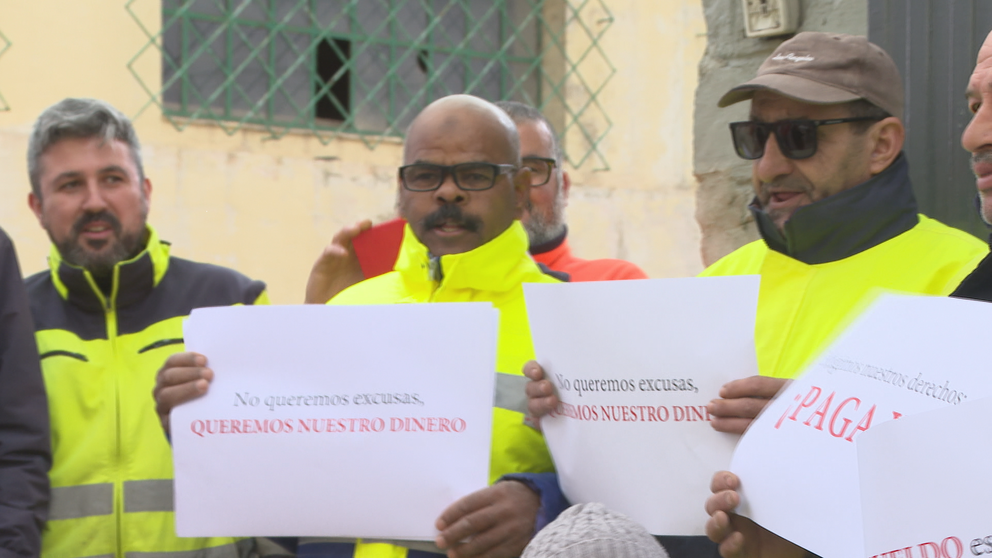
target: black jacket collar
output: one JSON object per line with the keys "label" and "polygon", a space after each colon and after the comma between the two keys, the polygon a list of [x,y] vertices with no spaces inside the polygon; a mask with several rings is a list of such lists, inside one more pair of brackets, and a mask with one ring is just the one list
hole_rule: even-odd
{"label": "black jacket collar", "polygon": [[918,208],[908,175],[908,163],[903,153],[884,171],[861,184],[798,209],[785,224],[783,233],[777,229],[769,216],[758,207],[756,199],[750,206],[760,233],[769,248],[810,265],[820,264],[847,258],[885,242],[913,228],[918,222]]}
{"label": "black jacket collar", "polygon": [[542,254],[554,250],[563,244],[567,236],[567,225],[559,235],[542,244],[536,245],[531,245],[528,252],[532,255]]}
{"label": "black jacket collar", "polygon": [[111,292],[109,296],[105,295],[90,272],[63,260],[57,249],[53,244],[49,258],[49,263],[56,288],[63,298],[88,312],[98,312],[130,306],[140,301],[150,294],[167,270],[169,261],[169,244],[160,240],[154,229],[149,226],[147,244],[142,251],[131,259],[117,263],[112,273]]}

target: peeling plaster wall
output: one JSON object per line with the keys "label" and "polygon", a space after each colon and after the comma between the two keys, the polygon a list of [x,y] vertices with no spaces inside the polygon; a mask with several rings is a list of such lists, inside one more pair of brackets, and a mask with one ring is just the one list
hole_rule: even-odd
{"label": "peeling plaster wall", "polygon": [[[577,256],[585,258],[622,258],[638,264],[652,277],[693,276],[703,268],[699,255],[699,230],[693,218],[696,184],[692,171],[692,109],[697,77],[697,66],[705,48],[705,28],[701,0],[665,0],[657,3],[640,0],[611,0],[606,3],[614,20],[602,43],[617,73],[598,96],[613,126],[600,146],[609,168],[594,160],[577,169],[568,168],[573,184],[567,211],[570,243]],[[575,130],[565,135],[566,147],[582,144],[583,138]]]}
{"label": "peeling plaster wall", "polygon": [[[738,158],[734,152],[728,128],[729,122],[747,119],[749,104],[744,102],[721,109],[717,107],[718,100],[729,89],[752,78],[762,62],[782,42],[781,38],[745,38],[741,0],[703,0],[708,39],[706,51],[699,65],[699,85],[695,95],[694,138],[694,171],[699,184],[696,199],[696,217],[701,233],[701,253],[704,264],[708,265],[758,236],[747,206],[753,196],[751,181],[751,164]],[[825,31],[867,35],[867,0],[801,0],[800,31]]]}
{"label": "peeling plaster wall", "polygon": [[[146,173],[153,183],[149,219],[179,257],[229,266],[267,283],[274,303],[302,303],[306,280],[313,261],[339,228],[364,218],[383,221],[394,216],[396,170],[402,157],[400,141],[388,141],[371,150],[355,138],[342,138],[325,145],[304,134],[289,134],[275,141],[250,128],[229,136],[212,123],[191,123],[181,132],[164,119],[157,106],[146,107],[148,94],[127,68],[129,64],[153,89],[161,78],[161,63],[152,49],[135,59],[148,40],[121,3],[60,0],[6,0],[0,4],[0,27],[13,45],[0,59],[0,89],[11,108],[0,116],[0,221],[16,243],[25,275],[45,269],[50,242],[26,204],[29,188],[24,157],[33,120],[46,107],[68,96],[102,98],[132,117],[142,145]],[[608,0],[581,4],[591,25],[611,25],[600,45],[617,72],[596,97],[603,111],[585,114],[585,124],[594,129],[612,128],[599,146],[610,168],[595,160],[569,170],[574,181],[568,211],[571,247],[580,258],[628,258],[655,277],[692,275],[701,270],[698,229],[693,218],[696,186],[692,161],[693,97],[706,38],[701,0]],[[583,30],[575,22],[567,28],[566,42],[572,59],[582,59],[582,77],[592,83],[601,83],[614,71],[594,55],[584,56]],[[161,16],[161,0],[140,0],[130,5],[152,34]],[[584,93],[573,75],[565,93],[571,102],[582,103]],[[566,145],[581,145],[584,140],[575,128],[566,134]],[[113,31],[80,33],[80,29]]]}

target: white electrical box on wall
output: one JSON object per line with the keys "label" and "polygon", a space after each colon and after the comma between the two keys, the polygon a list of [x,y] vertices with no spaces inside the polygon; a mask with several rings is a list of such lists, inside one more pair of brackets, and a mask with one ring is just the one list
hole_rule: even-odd
{"label": "white electrical box on wall", "polygon": [[799,24],[799,0],[741,0],[743,5],[745,25],[745,32],[747,37],[764,37],[795,33]]}

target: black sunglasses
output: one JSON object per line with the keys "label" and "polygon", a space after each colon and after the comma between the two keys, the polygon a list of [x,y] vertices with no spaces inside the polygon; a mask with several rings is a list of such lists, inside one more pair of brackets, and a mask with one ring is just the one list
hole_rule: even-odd
{"label": "black sunglasses", "polygon": [[742,158],[748,160],[760,159],[764,155],[766,142],[771,134],[775,135],[779,148],[783,155],[790,159],[804,159],[813,156],[817,149],[817,130],[819,126],[871,120],[880,120],[876,117],[867,116],[821,120],[808,120],[802,119],[771,122],[744,121],[729,123],[736,152]]}

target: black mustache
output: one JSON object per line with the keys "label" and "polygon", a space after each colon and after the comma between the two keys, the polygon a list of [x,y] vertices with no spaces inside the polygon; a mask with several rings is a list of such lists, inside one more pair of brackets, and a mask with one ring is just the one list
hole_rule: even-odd
{"label": "black mustache", "polygon": [[992,150],[984,150],[973,153],[971,159],[971,165],[973,169],[976,164],[983,163],[992,163]]}
{"label": "black mustache", "polygon": [[472,215],[466,215],[458,206],[450,204],[445,204],[435,211],[423,218],[422,223],[424,229],[432,229],[446,222],[449,222],[459,226],[469,232],[477,232],[481,229],[482,223],[481,219]]}
{"label": "black mustache", "polygon": [[107,211],[103,210],[95,213],[86,213],[75,222],[73,226],[73,232],[77,235],[81,234],[84,227],[90,223],[102,221],[107,223],[111,226],[115,233],[119,236],[121,232],[121,226],[120,222],[114,215]]}

